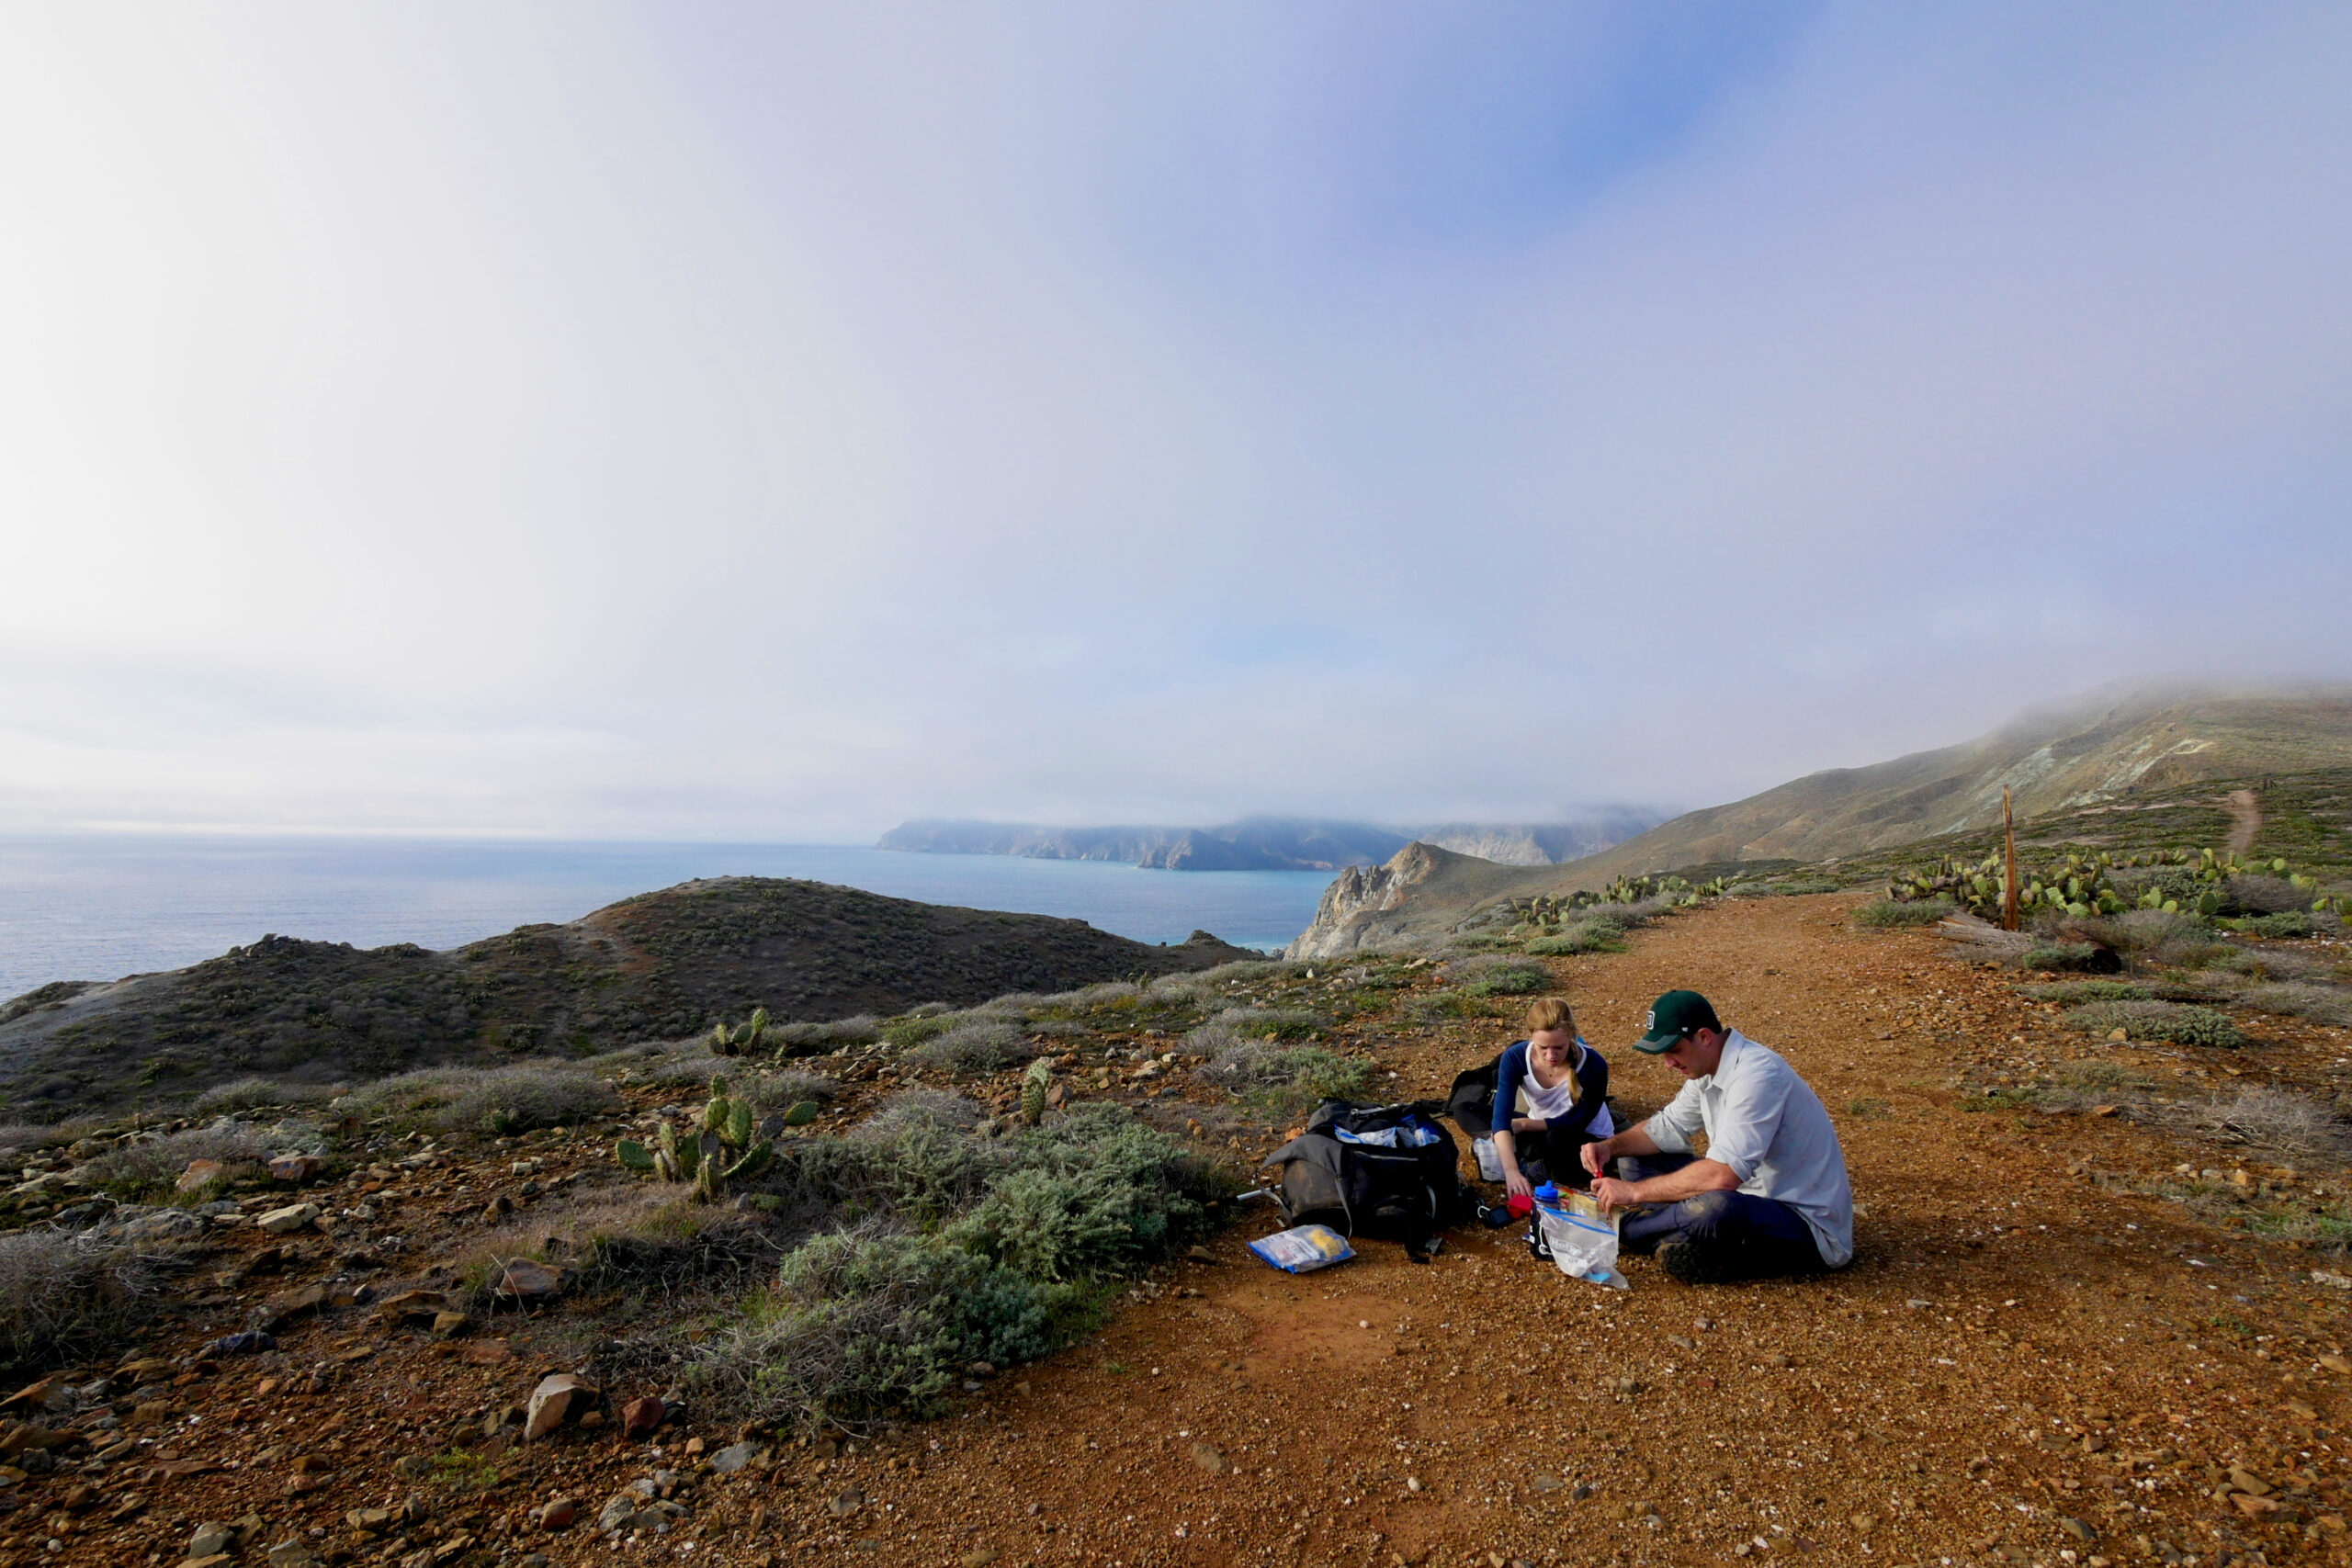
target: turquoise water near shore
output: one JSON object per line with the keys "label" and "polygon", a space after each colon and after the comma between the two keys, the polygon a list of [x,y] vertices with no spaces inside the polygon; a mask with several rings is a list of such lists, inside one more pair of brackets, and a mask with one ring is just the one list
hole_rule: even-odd
{"label": "turquoise water near shore", "polygon": [[1319,872],[1163,872],[1114,863],[895,852],[854,846],[228,838],[129,835],[0,838],[0,1000],[57,979],[105,980],[198,962],[268,932],[367,947],[401,942],[446,949],[526,923],[568,921],[619,898],[704,875],[745,874],[808,878],[920,901],[1076,918],[1139,942],[1179,942],[1199,928],[1242,947],[1280,948],[1307,925],[1331,874]]}

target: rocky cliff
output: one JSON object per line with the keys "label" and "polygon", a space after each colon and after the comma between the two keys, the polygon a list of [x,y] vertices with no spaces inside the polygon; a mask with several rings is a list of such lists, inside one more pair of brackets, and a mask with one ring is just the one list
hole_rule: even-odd
{"label": "rocky cliff", "polygon": [[1513,881],[1515,869],[1415,840],[1378,868],[1346,867],[1322,895],[1314,922],[1285,951],[1294,960],[1339,956],[1430,933],[1430,911],[1469,908],[1485,899],[1489,888]]}

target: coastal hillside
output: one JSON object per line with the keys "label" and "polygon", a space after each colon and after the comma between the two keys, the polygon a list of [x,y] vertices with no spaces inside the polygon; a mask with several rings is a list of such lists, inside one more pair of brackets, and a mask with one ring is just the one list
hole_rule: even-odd
{"label": "coastal hillside", "polygon": [[537,924],[444,953],[404,944],[368,950],[273,935],[188,968],[103,983],[58,982],[0,1006],[0,1090],[11,1116],[30,1121],[133,1100],[167,1104],[216,1083],[257,1074],[302,1084],[364,1079],[430,1066],[588,1052],[698,1032],[763,1006],[777,1022],[898,1013],[925,1002],[967,1005],[1012,991],[1058,991],[1102,981],[1191,970],[1258,955],[1200,933],[1181,946],[1142,944],[1072,919],[929,905],[816,882],[747,877],[700,880],[623,900],[566,925]]}
{"label": "coastal hillside", "polygon": [[1424,842],[1500,863],[1545,866],[1591,855],[1657,824],[1659,814],[1631,807],[1602,807],[1568,820],[1539,824],[1442,823],[1410,829],[1336,820],[1261,818],[1209,828],[1134,826],[1082,828],[934,819],[909,821],[883,835],[876,846],[883,850],[919,852],[1014,855],[1032,858],[1110,861],[1167,870],[1329,870],[1384,863],[1409,842]]}
{"label": "coastal hillside", "polygon": [[1293,957],[1322,956],[1451,929],[1476,909],[1498,900],[1598,890],[1617,878],[1671,871],[1707,876],[1806,863],[1826,865],[1900,846],[1980,831],[1999,822],[2003,787],[2010,789],[2020,821],[2034,823],[2075,813],[2133,809],[2220,792],[2222,784],[2352,768],[2352,687],[2238,693],[2144,687],[2104,692],[2081,704],[2032,712],[1978,739],[1861,768],[1822,771],[1732,804],[1690,812],[1608,849],[1556,867],[1510,868],[1473,863],[1416,843],[1378,867],[1344,872],[1326,892],[1315,921],[1288,950]]}

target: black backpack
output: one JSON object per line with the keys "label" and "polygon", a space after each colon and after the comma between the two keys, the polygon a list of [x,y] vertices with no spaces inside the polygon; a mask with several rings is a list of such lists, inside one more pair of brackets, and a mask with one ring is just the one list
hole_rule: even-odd
{"label": "black backpack", "polygon": [[1471,1202],[1459,1176],[1457,1145],[1420,1102],[1365,1108],[1334,1100],[1317,1107],[1302,1134],[1269,1156],[1264,1166],[1282,1170],[1274,1192],[1288,1225],[1320,1224],[1346,1236],[1383,1236],[1402,1240],[1415,1261],[1426,1263],[1435,1234],[1459,1222]]}

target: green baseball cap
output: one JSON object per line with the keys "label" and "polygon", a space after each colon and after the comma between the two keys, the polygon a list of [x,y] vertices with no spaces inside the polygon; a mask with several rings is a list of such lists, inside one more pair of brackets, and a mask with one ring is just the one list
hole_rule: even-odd
{"label": "green baseball cap", "polygon": [[1658,997],[1653,1004],[1647,1018],[1647,1032],[1634,1043],[1636,1050],[1656,1055],[1670,1049],[1679,1041],[1702,1028],[1720,1032],[1722,1026],[1710,1002],[1702,994],[1690,990],[1672,990]]}

